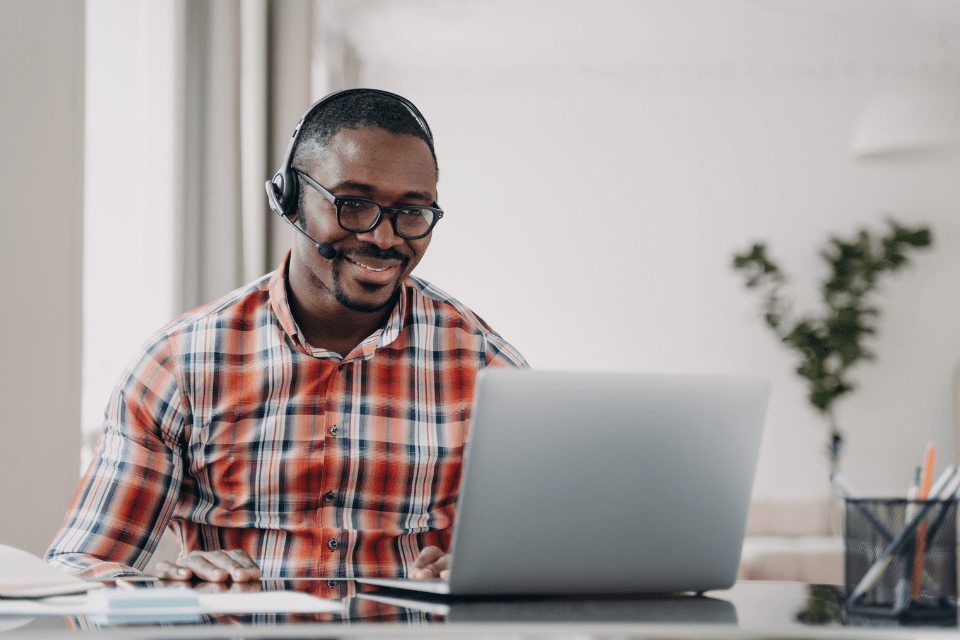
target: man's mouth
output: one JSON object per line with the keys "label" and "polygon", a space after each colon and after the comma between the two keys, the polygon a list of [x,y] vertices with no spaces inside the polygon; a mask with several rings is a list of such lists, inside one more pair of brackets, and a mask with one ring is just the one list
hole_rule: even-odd
{"label": "man's mouth", "polygon": [[378,273],[386,271],[400,265],[400,263],[395,261],[386,261],[365,257],[357,259],[344,255],[344,258],[348,261],[366,270],[374,273]]}

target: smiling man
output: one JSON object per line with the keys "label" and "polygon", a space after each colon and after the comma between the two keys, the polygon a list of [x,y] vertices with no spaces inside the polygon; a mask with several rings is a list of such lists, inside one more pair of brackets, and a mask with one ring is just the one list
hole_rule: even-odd
{"label": "smiling man", "polygon": [[142,572],[166,526],[173,531],[183,551],[176,563],[159,563],[161,577],[244,581],[263,577],[439,576],[446,563],[475,377],[486,366],[526,367],[524,359],[471,310],[411,273],[423,257],[443,212],[437,203],[437,166],[431,131],[417,108],[400,96],[362,88],[333,94],[313,106],[298,126],[280,171],[267,186],[271,207],[296,227],[293,246],[275,272],[171,322],[151,337],[119,381],[108,404],[101,440],[48,556],[51,563],[77,575],[104,577]]}

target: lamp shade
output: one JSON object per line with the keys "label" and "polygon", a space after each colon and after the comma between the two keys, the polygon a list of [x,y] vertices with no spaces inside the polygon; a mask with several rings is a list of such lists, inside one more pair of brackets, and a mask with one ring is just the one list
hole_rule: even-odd
{"label": "lamp shade", "polygon": [[960,145],[960,84],[956,80],[948,83],[914,83],[897,86],[874,97],[869,103],[858,119],[850,143],[850,153],[857,158],[878,157],[889,154],[938,150]]}

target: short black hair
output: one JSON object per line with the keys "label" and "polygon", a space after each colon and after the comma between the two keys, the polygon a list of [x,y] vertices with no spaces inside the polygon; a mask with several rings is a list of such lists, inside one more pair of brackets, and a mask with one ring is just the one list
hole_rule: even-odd
{"label": "short black hair", "polygon": [[309,116],[303,124],[294,154],[293,166],[303,166],[307,155],[322,155],[333,137],[343,129],[378,128],[392,133],[413,135],[425,141],[437,166],[437,160],[432,138],[418,119],[404,103],[394,97],[374,91],[357,91],[334,97]]}

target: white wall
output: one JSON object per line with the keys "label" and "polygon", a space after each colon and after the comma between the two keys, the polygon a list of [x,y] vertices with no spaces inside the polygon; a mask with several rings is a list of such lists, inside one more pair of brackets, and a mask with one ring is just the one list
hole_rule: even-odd
{"label": "white wall", "polygon": [[0,95],[4,96],[0,125],[0,191],[3,195],[0,217],[0,281],[4,299],[0,311],[0,426],[0,542],[42,555],[61,522],[76,483],[80,412],[81,304],[84,13],[82,2],[0,0]]}
{"label": "white wall", "polygon": [[[772,377],[774,388],[757,481],[757,494],[801,494],[825,491],[824,427],[807,406],[789,354],[759,320],[759,300],[746,292],[730,265],[733,253],[762,238],[798,285],[796,293],[811,305],[813,284],[825,273],[815,255],[830,232],[849,235],[864,223],[880,230],[885,211],[908,223],[930,223],[936,235],[936,250],[918,256],[912,269],[885,282],[876,362],[855,372],[862,389],[840,407],[841,425],[848,433],[847,476],[866,492],[901,492],[930,437],[940,445],[942,463],[953,458],[949,385],[960,354],[960,299],[952,294],[960,268],[959,164],[943,167],[860,167],[846,156],[843,141],[861,101],[855,96],[824,96],[818,100],[776,96],[730,96],[566,98],[561,109],[550,98],[478,101],[425,95],[439,142],[442,204],[448,212],[419,273],[475,307],[539,368],[714,373],[758,373]],[[581,132],[575,122],[591,122],[598,101],[604,103],[602,120]]]}
{"label": "white wall", "polygon": [[[733,254],[762,239],[795,282],[801,309],[814,309],[817,282],[826,274],[817,254],[830,233],[849,236],[863,225],[882,231],[884,216],[933,226],[936,249],[918,254],[913,268],[884,281],[876,361],[854,371],[860,389],[838,411],[848,442],[842,470],[866,494],[902,494],[929,438],[938,443],[940,467],[954,460],[950,383],[960,357],[960,297],[954,293],[960,268],[960,162],[861,163],[850,158],[846,147],[858,114],[872,95],[890,81],[928,74],[957,78],[958,57],[932,58],[931,44],[916,40],[921,28],[898,14],[908,3],[883,2],[883,13],[868,24],[852,15],[816,14],[830,5],[817,3],[809,12],[768,12],[778,4],[693,2],[600,3],[589,23],[571,18],[573,3],[560,3],[531,14],[520,11],[481,32],[471,30],[439,43],[446,63],[369,51],[361,82],[406,94],[422,109],[434,130],[441,167],[440,202],[447,213],[418,272],[477,310],[538,368],[701,373],[758,373],[772,378],[773,391],[755,490],[757,496],[826,494],[826,428],[805,400],[793,359],[759,319],[759,299],[747,292],[730,266]],[[404,23],[437,18],[398,10],[361,16],[356,32],[403,33]],[[521,33],[536,41],[538,23],[570,24],[562,51],[549,63],[535,45],[517,43]],[[606,67],[582,40],[604,20],[609,29]],[[634,26],[641,33],[632,41],[625,39]],[[487,45],[488,62],[475,54]]]}
{"label": "white wall", "polygon": [[86,469],[102,427],[104,410],[111,391],[122,370],[148,335],[173,318],[175,307],[176,225],[182,204],[183,185],[176,170],[182,160],[182,144],[178,136],[182,113],[177,109],[179,93],[176,47],[177,3],[142,0],[91,0],[87,1],[86,130],[84,213],[84,300],[82,426],[84,446],[79,468]]}

